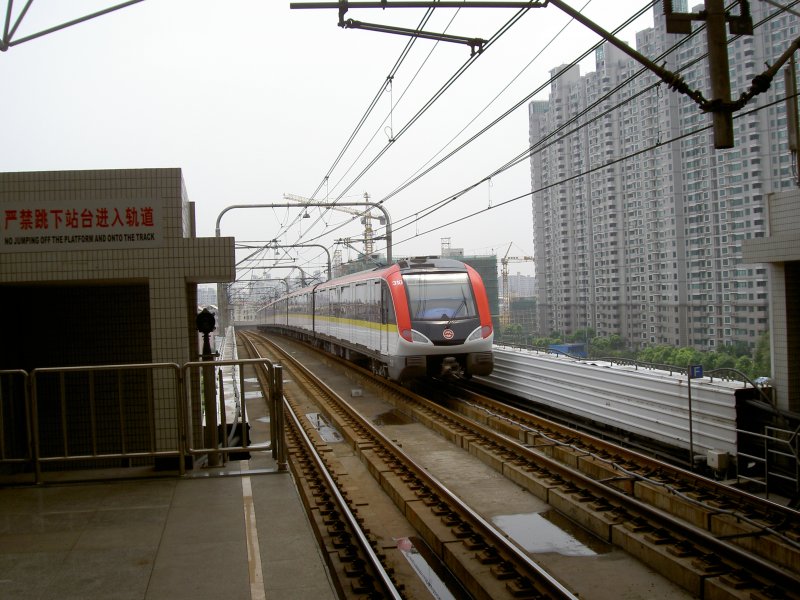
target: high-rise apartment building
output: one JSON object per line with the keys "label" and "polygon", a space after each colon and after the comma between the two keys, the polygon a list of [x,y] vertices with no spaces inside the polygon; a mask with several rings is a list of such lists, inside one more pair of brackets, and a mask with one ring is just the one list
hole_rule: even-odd
{"label": "high-rise apartment building", "polygon": [[[768,91],[756,97],[734,117],[735,147],[715,151],[710,117],[693,100],[674,91],[616,47],[607,42],[595,52],[596,71],[581,76],[578,65],[553,68],[549,100],[529,103],[530,142],[535,149],[531,161],[539,333],[559,332],[569,334],[588,326],[602,336],[619,334],[633,347],[657,344],[688,345],[707,350],[741,341],[753,346],[768,327],[767,275],[765,266],[742,261],[742,240],[764,236],[766,195],[796,185],[787,143],[783,77],[776,77]],[[728,37],[732,98],[736,97],[798,37],[799,18],[762,2],[750,3],[756,35]],[[704,31],[691,36],[667,34],[661,4],[654,9],[654,26],[636,34],[637,51],[682,76],[691,88],[711,97]],[[685,2],[673,1],[674,11],[686,11]]]}

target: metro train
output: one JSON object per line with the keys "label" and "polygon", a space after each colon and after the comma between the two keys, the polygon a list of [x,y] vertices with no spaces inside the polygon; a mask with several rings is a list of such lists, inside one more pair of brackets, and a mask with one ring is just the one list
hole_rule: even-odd
{"label": "metro train", "polygon": [[292,335],[344,358],[368,364],[374,372],[397,381],[406,381],[429,376],[458,376],[466,378],[489,375],[493,368],[493,328],[486,290],[479,274],[471,267],[457,260],[421,257],[402,260],[387,267],[348,275],[291,292],[265,306],[258,316],[259,327]]}

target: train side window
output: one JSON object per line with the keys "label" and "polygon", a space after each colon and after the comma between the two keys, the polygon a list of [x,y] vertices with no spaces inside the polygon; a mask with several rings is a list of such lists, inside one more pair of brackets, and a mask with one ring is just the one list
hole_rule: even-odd
{"label": "train side window", "polygon": [[328,290],[329,297],[330,315],[334,317],[339,317],[339,291],[337,287],[333,287]]}
{"label": "train side window", "polygon": [[348,284],[340,288],[340,316],[347,318],[351,317],[352,313],[352,307],[351,288]]}
{"label": "train side window", "polygon": [[370,321],[376,323],[384,323],[381,308],[381,280],[375,280],[370,287]]}
{"label": "train side window", "polygon": [[367,319],[368,297],[368,287],[366,283],[359,283],[354,286],[355,305],[354,310],[355,318],[359,320],[363,320]]}

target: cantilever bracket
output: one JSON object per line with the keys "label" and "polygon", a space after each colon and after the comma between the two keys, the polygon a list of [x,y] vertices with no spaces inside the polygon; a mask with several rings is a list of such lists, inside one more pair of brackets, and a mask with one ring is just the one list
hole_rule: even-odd
{"label": "cantilever bracket", "polygon": [[367,23],[351,19],[346,20],[340,21],[339,26],[346,29],[360,29],[384,33],[388,33],[407,36],[469,45],[471,49],[471,55],[482,52],[486,41],[480,38],[472,38],[441,33],[436,33],[371,23]]}
{"label": "cantilever bracket", "polygon": [[364,22],[344,18],[349,8],[370,8],[374,9],[399,8],[513,8],[522,9],[546,7],[551,0],[504,1],[496,0],[489,2],[482,0],[448,0],[428,1],[400,0],[390,2],[386,0],[338,0],[334,2],[290,2],[290,9],[304,9],[337,8],[339,15],[339,26],[346,29],[359,29],[462,44],[470,46],[472,56],[482,53],[487,41],[479,38],[452,35],[441,33],[436,33]]}

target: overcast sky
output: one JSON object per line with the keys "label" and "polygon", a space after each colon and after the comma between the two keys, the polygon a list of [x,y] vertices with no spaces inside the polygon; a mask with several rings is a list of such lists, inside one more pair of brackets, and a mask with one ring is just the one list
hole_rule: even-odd
{"label": "overcast sky", "polygon": [[[359,202],[368,192],[371,201],[384,201],[394,223],[394,256],[439,254],[442,237],[468,254],[504,253],[513,241],[512,256],[533,254],[529,167],[527,161],[479,185],[439,211],[415,221],[429,207],[477,183],[528,147],[527,102],[456,156],[400,192],[394,192],[441,152],[447,153],[547,82],[551,68],[572,61],[599,38],[553,6],[529,10],[512,28],[482,53],[442,96],[407,129],[408,122],[470,58],[469,46],[418,39],[351,146],[325,183],[325,177],[401,55],[408,37],[339,28],[337,10],[290,10],[288,0],[147,0],[93,20],[12,47],[0,55],[2,135],[2,171],[181,167],[189,196],[196,204],[198,236],[213,236],[217,215],[231,204],[282,203],[284,193],[315,197],[317,201]],[[280,239],[282,244],[320,243],[332,248],[336,239],[363,235],[362,225],[340,212],[311,211],[312,219],[298,219],[297,209],[252,209],[227,212],[220,230],[241,242]],[[512,9],[436,9],[425,30],[488,39],[516,13]],[[35,0],[15,35],[16,39],[118,3],[114,0]],[[567,0],[603,27],[612,30],[646,4],[641,0]],[[414,29],[423,17],[423,9],[349,10],[347,18]],[[650,12],[619,36],[633,45],[635,32],[653,25]],[[318,251],[306,250],[300,258],[312,270],[323,264]],[[526,197],[455,223],[458,218],[520,196]],[[534,266],[516,263],[510,271],[531,274]],[[24,3],[19,1],[12,11],[12,26]],[[593,59],[582,62],[582,72],[593,69]],[[344,248],[343,259],[356,258],[355,251]],[[547,99],[546,89],[535,98]]]}

